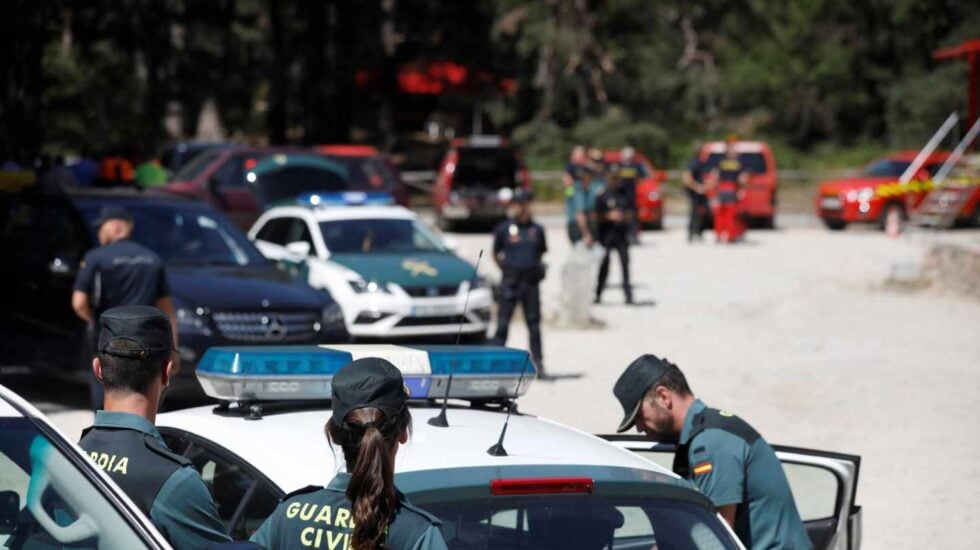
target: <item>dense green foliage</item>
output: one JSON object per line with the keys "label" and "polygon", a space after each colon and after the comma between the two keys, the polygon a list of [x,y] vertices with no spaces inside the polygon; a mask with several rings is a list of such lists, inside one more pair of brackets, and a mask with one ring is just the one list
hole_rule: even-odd
{"label": "dense green foliage", "polygon": [[[696,141],[734,133],[771,140],[784,167],[860,161],[884,148],[919,146],[950,111],[965,108],[965,63],[934,63],[931,50],[975,37],[980,24],[980,3],[966,0],[871,0],[859,3],[822,0],[651,1],[647,0],[487,0],[468,2],[423,0],[10,0],[0,3],[0,157],[27,159],[41,151],[79,153],[86,149],[151,150],[173,134],[195,135],[203,105],[214,104],[226,135],[277,143],[364,140],[390,147],[423,128],[431,113],[444,113],[458,134],[468,132],[475,102],[484,111],[485,128],[512,134],[534,166],[557,167],[573,142],[604,146],[635,145],[661,164],[679,163]],[[509,95],[490,90],[432,96],[397,94],[397,68],[419,61],[451,61],[517,82]],[[362,72],[373,80],[366,89],[354,85]]]}

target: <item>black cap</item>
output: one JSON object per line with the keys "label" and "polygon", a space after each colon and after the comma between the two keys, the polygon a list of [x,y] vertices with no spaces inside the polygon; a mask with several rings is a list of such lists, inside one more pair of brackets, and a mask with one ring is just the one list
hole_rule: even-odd
{"label": "black cap", "polygon": [[648,390],[667,372],[671,365],[665,361],[651,354],[645,354],[633,361],[619,378],[614,387],[614,394],[624,409],[624,418],[617,429],[617,433],[621,433],[629,429],[633,426],[643,398]]}
{"label": "black cap", "polygon": [[125,208],[118,206],[106,206],[101,209],[99,217],[95,221],[93,226],[98,227],[110,220],[122,220],[132,223],[133,219],[130,213]]}
{"label": "black cap", "polygon": [[533,192],[525,189],[517,189],[513,195],[512,202],[517,203],[528,203],[534,200]]}
{"label": "black cap", "polygon": [[[173,349],[173,341],[172,330],[169,318],[157,308],[146,306],[124,306],[107,310],[100,316],[99,352],[110,355],[126,357],[141,357]],[[138,349],[127,346],[120,345],[120,341],[128,341],[137,344]]]}
{"label": "black cap", "polygon": [[356,359],[340,369],[331,381],[332,413],[331,421],[339,427],[350,412],[361,408],[377,408],[389,419],[399,414],[406,405],[410,393],[404,382],[401,371],[387,360],[374,357]]}

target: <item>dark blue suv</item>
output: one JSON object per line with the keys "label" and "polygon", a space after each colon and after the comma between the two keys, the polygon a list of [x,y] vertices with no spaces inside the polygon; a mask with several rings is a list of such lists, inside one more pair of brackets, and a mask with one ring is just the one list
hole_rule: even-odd
{"label": "dark blue suv", "polygon": [[85,327],[70,308],[70,294],[81,257],[97,244],[93,222],[105,205],[124,206],[135,219],[132,239],[155,251],[165,262],[169,286],[177,315],[182,368],[169,393],[192,396],[199,391],[194,374],[196,363],[207,348],[220,345],[310,344],[345,342],[349,340],[339,306],[327,293],[290,278],[265,259],[243,233],[223,215],[206,204],[168,196],[152,196],[112,190],[90,191],[77,190],[57,195],[26,192],[0,196],[0,257],[5,262],[0,282],[0,335],[4,352],[0,361],[83,379],[87,372]]}

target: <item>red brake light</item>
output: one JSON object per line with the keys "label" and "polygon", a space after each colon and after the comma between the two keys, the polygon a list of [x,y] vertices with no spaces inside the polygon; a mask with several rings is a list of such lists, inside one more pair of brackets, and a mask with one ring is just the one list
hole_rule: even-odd
{"label": "red brake light", "polygon": [[563,478],[534,478],[512,479],[499,479],[491,481],[491,495],[496,496],[505,496],[539,494],[561,494],[592,493],[594,486],[594,481],[588,478],[561,477]]}
{"label": "red brake light", "polygon": [[244,167],[246,170],[250,170],[254,168],[257,164],[257,160],[253,158],[252,158],[245,160]]}

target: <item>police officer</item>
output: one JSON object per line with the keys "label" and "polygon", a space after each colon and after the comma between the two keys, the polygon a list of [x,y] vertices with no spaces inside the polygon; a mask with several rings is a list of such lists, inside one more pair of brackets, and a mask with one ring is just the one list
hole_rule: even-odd
{"label": "police officer", "polygon": [[562,176],[566,214],[567,233],[570,241],[573,245],[583,238],[576,215],[575,196],[582,183],[582,173],[588,162],[585,146],[578,145],[573,148]]}
{"label": "police officer", "polygon": [[609,270],[610,256],[614,249],[617,253],[621,263],[623,289],[627,305],[634,303],[629,272],[629,239],[631,215],[630,208],[631,201],[622,186],[615,166],[609,173],[606,187],[596,196],[593,214],[597,223],[599,241],[605,250],[599,271],[594,301],[598,304],[604,291]]}
{"label": "police officer", "polygon": [[639,180],[643,175],[643,168],[636,159],[635,149],[627,145],[620,150],[620,161],[616,166],[623,194],[627,201],[627,207],[630,217],[629,238],[631,244],[639,244],[639,225],[637,220],[636,197],[636,187]]}
{"label": "police officer", "polygon": [[742,196],[743,190],[748,180],[748,173],[744,170],[735,147],[737,140],[734,136],[730,136],[727,142],[725,156],[712,171],[711,176],[717,188],[717,207],[714,221],[717,238],[719,242],[728,243],[733,242],[739,238],[743,232],[742,224],[738,219],[738,206]]}
{"label": "police officer", "polygon": [[156,308],[144,306],[126,306],[108,310],[101,315],[97,357],[93,360],[92,371],[105,389],[105,409],[97,412],[93,426],[85,430],[79,444],[97,465],[105,471],[149,518],[176,549],[205,548],[212,544],[229,541],[208,489],[188,459],[171,451],[153,425],[162,394],[172,375],[173,365],[171,358],[173,340],[170,320]]}
{"label": "police officer", "polygon": [[573,184],[571,195],[566,202],[566,209],[568,220],[568,228],[570,240],[574,244],[581,240],[588,248],[592,247],[596,239],[596,232],[595,221],[592,214],[595,204],[595,198],[602,188],[604,184],[599,175],[597,167],[591,161],[579,167],[578,172],[579,180]]}
{"label": "police officer", "polygon": [[[162,261],[155,253],[129,239],[133,228],[133,218],[123,207],[107,206],[102,210],[96,223],[98,240],[101,246],[90,251],[85,255],[75,282],[72,297],[72,308],[79,317],[89,325],[89,342],[93,342],[99,336],[94,329],[100,314],[111,308],[127,305],[156,306],[170,317],[172,326],[177,326]],[[102,407],[102,385],[90,376],[91,396],[93,411]],[[174,353],[175,375],[180,370],[178,356]],[[177,341],[175,332],[173,344],[176,351]]]}
{"label": "police officer", "polygon": [[624,410],[625,415],[617,431],[623,432],[634,426],[655,441],[678,444],[673,471],[690,480],[710,499],[747,548],[808,549],[812,547],[798,512],[783,468],[772,447],[744,420],[728,412],[709,408],[693,395],[682,372],[676,365],[650,354],[641,356],[631,363],[615,384],[614,393]]}
{"label": "police officer", "polygon": [[394,464],[399,445],[407,443],[412,419],[407,404],[409,395],[400,371],[385,359],[369,357],[355,360],[339,370],[331,382],[332,414],[325,429],[331,442],[342,447],[347,472],[338,473],[327,487],[310,486],[285,496],[273,513],[252,536],[251,540],[269,549],[328,548],[441,550],[447,548],[439,527],[441,521],[426,512],[413,506],[394,484]]}
{"label": "police officer", "polygon": [[688,241],[703,240],[702,233],[707,220],[708,212],[708,203],[704,181],[704,172],[697,151],[682,174],[682,178],[690,203],[690,215],[688,227]]}
{"label": "police officer", "polygon": [[548,251],[543,227],[532,220],[531,209],[532,193],[523,189],[515,193],[512,202],[516,210],[514,217],[498,224],[493,231],[493,258],[502,271],[496,335],[491,341],[496,345],[506,345],[510,321],[517,303],[521,303],[528,329],[531,354],[541,377],[544,371],[540,329],[540,303],[539,284],[546,272],[541,256]]}

